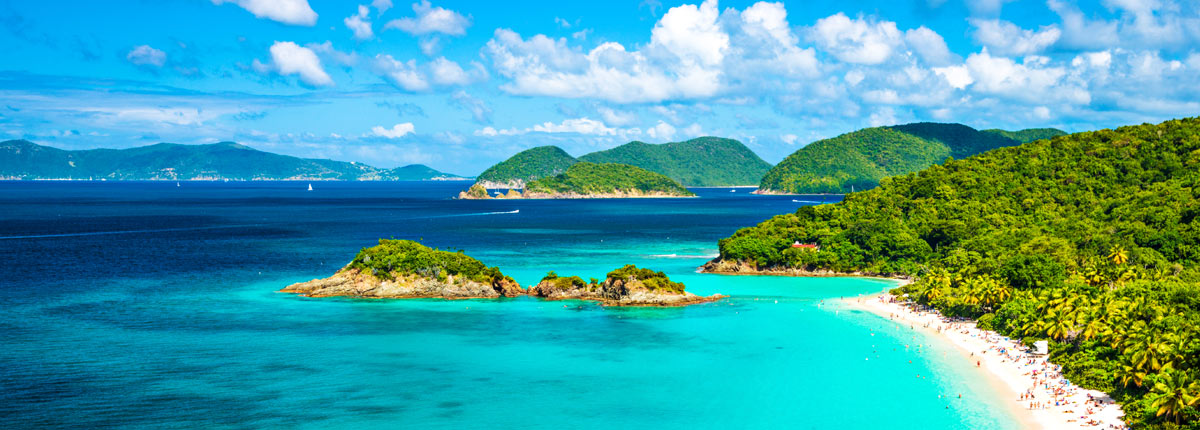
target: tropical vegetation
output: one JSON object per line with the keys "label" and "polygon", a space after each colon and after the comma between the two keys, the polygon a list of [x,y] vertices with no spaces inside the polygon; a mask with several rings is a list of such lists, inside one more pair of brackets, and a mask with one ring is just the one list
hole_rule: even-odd
{"label": "tropical vegetation", "polygon": [[725,186],[758,184],[763,175],[773,167],[740,142],[736,140],[716,137],[700,137],[688,141],[653,144],[635,141],[607,150],[595,152],[579,157],[580,161],[599,163],[618,163],[631,165],[665,175],[687,186]]}
{"label": "tropical vegetation", "polygon": [[411,240],[380,239],[378,245],[361,249],[347,268],[371,274],[379,279],[390,280],[406,275],[415,275],[445,281],[450,276],[468,279],[476,282],[493,284],[505,280],[512,282],[512,279],[502,274],[497,267],[490,267],[460,251],[452,252],[430,248]]}
{"label": "tropical vegetation", "polygon": [[[962,158],[993,149],[1023,143],[1000,133],[979,131],[961,124],[914,123],[899,126],[869,128],[812,143],[790,155],[768,172],[762,179],[759,186],[764,192],[807,193],[842,193],[865,190],[877,186],[883,178],[914,172],[951,158]],[[1024,130],[1016,133],[1023,135],[1034,133]]]}
{"label": "tropical vegetation", "polygon": [[1017,141],[1023,143],[1031,142],[1037,140],[1047,139],[1068,134],[1061,130],[1053,128],[1031,128],[1017,131],[1009,131],[998,129],[987,129],[982,131],[986,133],[994,133]]}
{"label": "tropical vegetation", "polygon": [[[802,207],[794,213],[777,216],[720,241],[720,259],[761,268],[815,269],[915,277],[917,281],[893,292],[951,315],[976,317],[981,327],[1024,340],[1050,339],[1052,361],[1062,365],[1065,375],[1076,384],[1110,393],[1123,405],[1128,420],[1139,428],[1200,428],[1200,199],[1200,118],[1062,136],[999,149],[882,181],[878,189],[851,194],[838,204]],[[820,251],[790,248],[794,241],[820,244]]]}
{"label": "tropical vegetation", "polygon": [[629,165],[610,163],[601,164],[586,162],[580,162],[571,166],[563,173],[555,176],[547,177],[527,183],[525,189],[525,196],[541,194],[559,195],[564,194],[589,195],[622,193],[631,194],[659,194],[673,196],[690,196],[694,195],[677,182],[663,175]]}
{"label": "tropical vegetation", "polygon": [[635,279],[643,283],[648,290],[661,290],[679,293],[684,293],[685,287],[683,283],[671,281],[666,274],[660,271],[654,271],[650,269],[639,268],[634,265],[627,265],[610,272],[606,275],[606,279],[622,280]]}
{"label": "tropical vegetation", "polygon": [[579,161],[557,146],[541,146],[522,151],[516,154],[502,162],[492,166],[477,176],[477,182],[498,185],[503,185],[503,188],[522,188],[526,182],[562,173]]}

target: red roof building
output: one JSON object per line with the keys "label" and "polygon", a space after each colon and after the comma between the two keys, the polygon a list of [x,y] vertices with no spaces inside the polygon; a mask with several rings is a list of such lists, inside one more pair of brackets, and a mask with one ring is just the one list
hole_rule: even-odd
{"label": "red roof building", "polygon": [[793,248],[811,249],[814,250],[819,251],[820,248],[819,245],[815,244],[808,243],[802,244],[797,241],[790,246]]}

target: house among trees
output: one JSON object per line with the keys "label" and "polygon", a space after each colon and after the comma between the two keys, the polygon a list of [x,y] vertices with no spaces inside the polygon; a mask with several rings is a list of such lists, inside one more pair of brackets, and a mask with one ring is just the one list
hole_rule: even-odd
{"label": "house among trees", "polygon": [[815,251],[820,251],[820,246],[816,244],[808,243],[803,244],[797,241],[796,241],[790,246],[793,248],[809,249]]}

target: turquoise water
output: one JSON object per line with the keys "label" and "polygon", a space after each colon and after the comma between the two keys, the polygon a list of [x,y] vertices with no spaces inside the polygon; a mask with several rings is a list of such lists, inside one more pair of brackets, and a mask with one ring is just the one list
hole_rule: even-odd
{"label": "turquoise water", "polygon": [[[885,290],[889,281],[853,278],[785,278],[696,274],[695,269],[716,252],[716,240],[771,215],[795,210],[791,197],[751,196],[722,189],[700,189],[701,199],[666,200],[465,202],[446,200],[464,184],[319,184],[308,194],[291,183],[185,184],[182,190],[155,183],[0,183],[1,280],[0,414],[8,427],[441,428],[818,428],[861,429],[1016,428],[1006,406],[988,386],[973,381],[977,371],[949,347],[869,314],[849,310],[836,299]],[[733,297],[715,303],[675,309],[615,309],[582,302],[549,302],[526,298],[486,301],[310,299],[274,292],[288,283],[326,276],[378,237],[413,238],[437,246],[459,248],[529,285],[549,270],[595,278],[627,262],[662,270],[698,294],[723,293]]]}

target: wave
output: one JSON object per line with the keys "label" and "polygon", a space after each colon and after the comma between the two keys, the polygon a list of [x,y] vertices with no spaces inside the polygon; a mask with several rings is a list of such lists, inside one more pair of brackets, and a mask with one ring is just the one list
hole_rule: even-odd
{"label": "wave", "polygon": [[824,204],[826,203],[821,201],[804,200],[800,200],[792,199],[792,202],[803,203]]}
{"label": "wave", "polygon": [[720,255],[718,254],[682,254],[684,255],[676,254],[651,254],[646,257],[653,258],[660,258],[683,259],[711,259]]}

